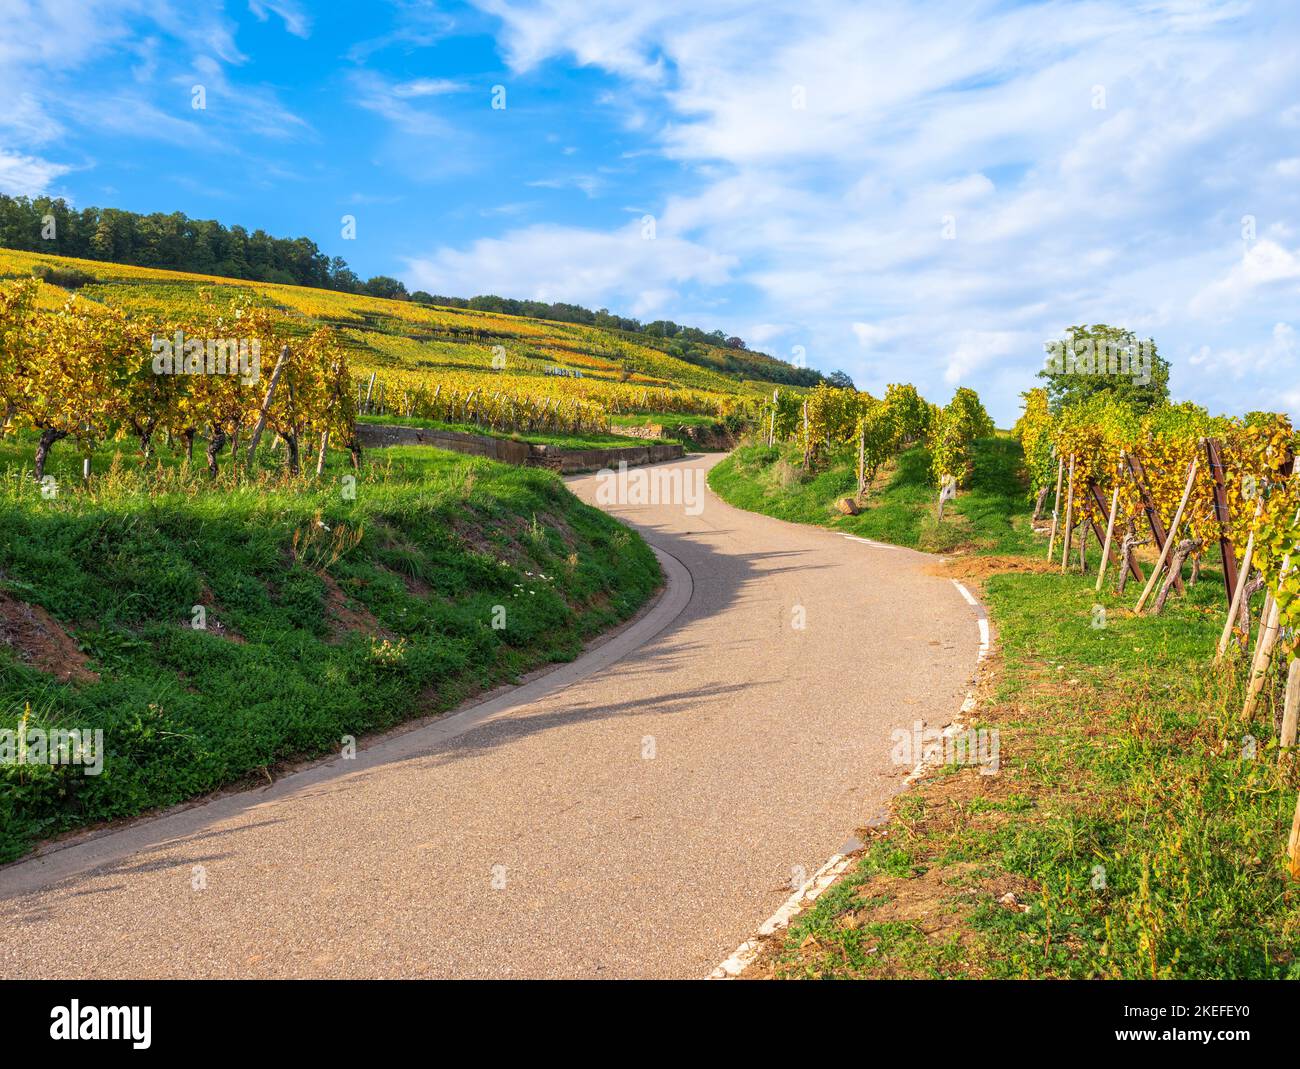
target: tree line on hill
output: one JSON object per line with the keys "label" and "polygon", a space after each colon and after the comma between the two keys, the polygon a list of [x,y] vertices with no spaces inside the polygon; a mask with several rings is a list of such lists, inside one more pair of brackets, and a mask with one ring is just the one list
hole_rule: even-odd
{"label": "tree line on hill", "polygon": [[707,364],[738,375],[793,385],[814,386],[824,379],[816,370],[796,367],[762,353],[750,352],[742,339],[719,330],[709,332],[665,320],[646,322],[565,302],[552,303],[484,295],[467,298],[432,295],[424,291],[409,292],[400,280],[382,274],[363,281],[341,257],[329,257],[309,238],[275,238],[264,231],[191,218],[180,212],[142,214],[118,209],[89,207],[77,210],[61,198],[0,196],[0,247],[138,266],[175,270],[256,281],[313,287],[427,304],[509,314],[633,333],[668,342],[667,350],[694,363],[704,363],[699,345],[735,351],[735,360],[708,359]]}

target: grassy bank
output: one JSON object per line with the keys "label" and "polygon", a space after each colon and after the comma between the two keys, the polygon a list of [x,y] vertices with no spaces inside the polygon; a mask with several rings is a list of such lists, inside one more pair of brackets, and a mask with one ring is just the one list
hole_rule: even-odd
{"label": "grassy bank", "polygon": [[929,479],[929,452],[917,445],[881,468],[858,516],[845,516],[835,509],[838,500],[856,493],[857,479],[853,458],[846,453],[821,470],[804,477],[797,448],[790,446],[743,445],[710,472],[709,482],[715,491],[735,506],[786,520],[827,526],[860,536],[934,552],[965,548],[984,553],[1006,554],[1027,551],[1032,544],[1030,513],[1020,475],[1022,460],[1018,444],[1009,438],[991,438],[976,442],[976,466],[969,490],[947,505],[943,522],[937,521],[936,492]]}
{"label": "grassy bank", "polygon": [[588,432],[576,434],[544,433],[514,433],[496,432],[477,424],[459,423],[407,417],[370,415],[362,418],[361,422],[382,425],[409,426],[459,432],[500,438],[533,444],[548,445],[574,449],[592,449],[616,447],[633,447],[650,442],[666,442],[668,439],[632,439],[623,435]]}
{"label": "grassy bank", "polygon": [[731,503],[950,554],[949,572],[982,589],[997,635],[997,652],[984,677],[973,726],[999,732],[1000,770],[993,776],[967,764],[945,764],[895,800],[888,824],[861,833],[867,848],[851,872],[769,946],[750,975],[772,977],[909,977],[1300,978],[1300,887],[1286,876],[1285,844],[1300,781],[1290,760],[1278,763],[1276,724],[1282,695],[1275,679],[1254,722],[1240,722],[1242,666],[1214,669],[1210,663],[1226,607],[1221,577],[1212,566],[1158,618],[1131,613],[1138,591],[1093,593],[1094,575],[1063,574],[1043,561],[1044,545],[1028,530],[1024,487],[1012,493],[1017,446],[1001,439],[980,445],[974,484],[952,510],[965,519],[961,538],[929,536],[930,487],[922,500],[923,451],[905,454],[877,488],[878,503],[856,518],[836,519],[828,504],[855,486],[833,470],[779,495],[763,449],[739,455],[713,484]]}
{"label": "grassy bank", "polygon": [[70,447],[55,451],[49,471],[66,490],[44,499],[29,475],[30,441],[0,442],[0,728],[12,728],[27,714],[30,726],[103,729],[107,757],[102,774],[88,777],[77,767],[0,766],[0,860],[13,859],[39,840],[67,829],[178,802],[252,776],[262,778],[286,759],[338,751],[342,739],[450,708],[468,695],[544,663],[573,659],[586,639],[636,612],[660,582],[658,564],[640,537],[573,497],[555,475],[427,449],[393,448],[373,457],[360,473],[332,466],[321,480],[287,480],[276,471],[237,485],[225,471],[216,487],[179,469],[175,459],[142,474],[130,452],[98,455],[90,490],[79,489],[80,461]]}

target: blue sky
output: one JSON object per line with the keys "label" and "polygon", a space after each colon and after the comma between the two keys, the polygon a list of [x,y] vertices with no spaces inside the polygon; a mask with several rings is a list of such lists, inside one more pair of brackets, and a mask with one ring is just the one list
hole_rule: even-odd
{"label": "blue sky", "polygon": [[[976,387],[1001,425],[1011,423],[1048,340],[1076,322],[1120,323],[1152,337],[1174,365],[1173,392],[1219,411],[1300,410],[1300,11],[1294,3],[1237,0],[909,3],[549,0],[544,2],[310,4],[293,0],[0,3],[0,190],[145,211],[174,211],[311,239],[365,276],[384,272],[430,292],[541,297],[739,333],[756,348],[849,372],[865,390],[909,380],[941,402],[960,384]],[[356,216],[356,239],[342,238],[342,216]],[[204,86],[206,108],[193,108],[193,86]]]}

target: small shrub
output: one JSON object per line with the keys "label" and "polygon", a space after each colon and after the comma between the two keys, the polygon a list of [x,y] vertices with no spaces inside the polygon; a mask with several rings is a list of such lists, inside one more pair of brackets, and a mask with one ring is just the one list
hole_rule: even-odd
{"label": "small shrub", "polygon": [[784,489],[801,480],[801,471],[784,458],[780,458],[773,467],[773,479],[779,487]]}
{"label": "small shrub", "polygon": [[97,282],[96,277],[78,268],[72,267],[53,267],[49,265],[41,264],[33,267],[32,274],[46,283],[71,290],[80,288]]}

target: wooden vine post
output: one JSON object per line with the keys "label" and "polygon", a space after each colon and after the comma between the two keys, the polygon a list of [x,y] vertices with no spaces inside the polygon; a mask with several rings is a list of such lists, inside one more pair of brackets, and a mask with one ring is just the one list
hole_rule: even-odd
{"label": "wooden vine post", "polygon": [[768,447],[770,448],[774,446],[775,418],[778,404],[779,388],[774,390],[772,402],[772,409],[769,426]]}
{"label": "wooden vine post", "polygon": [[866,431],[865,422],[860,422],[859,427],[858,472],[858,494],[862,495],[865,491],[865,443]]}
{"label": "wooden vine post", "polygon": [[[1090,476],[1086,481],[1083,490],[1085,505],[1082,522],[1087,524],[1086,530],[1081,523],[1081,535],[1090,529],[1105,553],[1111,550],[1111,546],[1106,537],[1105,529],[1100,525],[1099,518],[1107,514],[1107,507],[1095,481]],[[1081,559],[1086,570],[1086,561],[1081,550]],[[1103,575],[1105,560],[1103,555]]]}
{"label": "wooden vine post", "polygon": [[1064,469],[1064,458],[1059,458],[1058,463],[1058,471],[1052,517],[1052,524],[1047,555],[1049,561],[1053,559],[1055,541],[1057,536],[1058,528],[1060,499]]}
{"label": "wooden vine post", "polygon": [[1280,631],[1280,605],[1274,597],[1269,597],[1261,622],[1258,634],[1247,687],[1247,692],[1242,714],[1242,719],[1246,721],[1252,719],[1270,667],[1273,653]]}
{"label": "wooden vine post", "polygon": [[[1171,552],[1173,536],[1180,528],[1185,510],[1193,488],[1198,467],[1198,458],[1193,457],[1189,469],[1188,476],[1183,494],[1169,530],[1171,534],[1165,540],[1152,574],[1139,598],[1134,611],[1140,615],[1146,602],[1155,589],[1159,576]],[[1177,581],[1177,572],[1173,576]]]}
{"label": "wooden vine post", "polygon": [[1153,604],[1152,613],[1157,616],[1162,613],[1170,593],[1172,586],[1173,578],[1180,573],[1183,565],[1189,555],[1200,550],[1203,544],[1199,538],[1191,537],[1180,541],[1175,546],[1171,538],[1170,545],[1174,547],[1168,564],[1167,575]]}
{"label": "wooden vine post", "polygon": [[287,362],[289,353],[289,348],[287,344],[282,347],[274,369],[249,443],[246,462],[246,469],[251,472],[253,465],[256,451],[267,421],[268,414],[280,377]]}
{"label": "wooden vine post", "polygon": [[[1168,537],[1154,503],[1142,464],[1137,457],[1126,453],[1124,458],[1139,493],[1152,535],[1154,541],[1158,550],[1163,550]],[[1175,578],[1175,588],[1181,595],[1184,591],[1181,576]]]}
{"label": "wooden vine post", "polygon": [[[1253,717],[1270,665],[1280,630],[1281,606],[1276,596],[1271,590],[1266,598],[1247,687],[1247,692],[1241,719],[1248,721]],[[1279,592],[1290,569],[1292,553],[1288,552],[1282,562],[1277,585]],[[1300,509],[1292,523],[1300,522]]]}
{"label": "wooden vine post", "polygon": [[[1113,490],[1099,567],[1099,572],[1095,588],[1099,595],[1102,589],[1108,561],[1111,552],[1119,498],[1119,482],[1116,478]],[[1117,568],[1123,568],[1123,562],[1117,561]],[[1098,489],[1094,486],[1094,493],[1099,494]]]}
{"label": "wooden vine post", "polygon": [[1206,456],[1213,479],[1213,495],[1214,515],[1220,529],[1219,540],[1226,594],[1229,604],[1233,603],[1239,581],[1235,551],[1228,534],[1230,511],[1227,500],[1224,476],[1225,467],[1222,460],[1220,445],[1216,439],[1206,438],[1205,443]]}
{"label": "wooden vine post", "polygon": [[1063,539],[1062,572],[1067,569],[1069,553],[1071,546],[1072,525],[1073,521],[1074,482],[1076,460],[1075,455],[1071,453],[1069,468],[1069,481],[1067,489],[1067,499]]}
{"label": "wooden vine post", "polygon": [[1239,581],[1236,586],[1216,652],[1215,663],[1220,662],[1227,651],[1230,642],[1234,624],[1238,617],[1252,566],[1256,527],[1262,513],[1263,501],[1262,496],[1258,501],[1241,564]]}
{"label": "wooden vine post", "polygon": [[1289,663],[1285,697],[1284,712],[1279,739],[1279,763],[1287,757],[1290,749],[1296,745],[1297,731],[1297,717],[1300,712],[1300,659],[1293,658]]}
{"label": "wooden vine post", "polygon": [[1290,860],[1289,875],[1294,879],[1300,880],[1300,797],[1298,797],[1288,842],[1287,854]]}
{"label": "wooden vine post", "polygon": [[810,431],[807,404],[806,398],[803,402],[803,420],[804,442],[803,467],[806,471],[810,465],[811,445]]}

